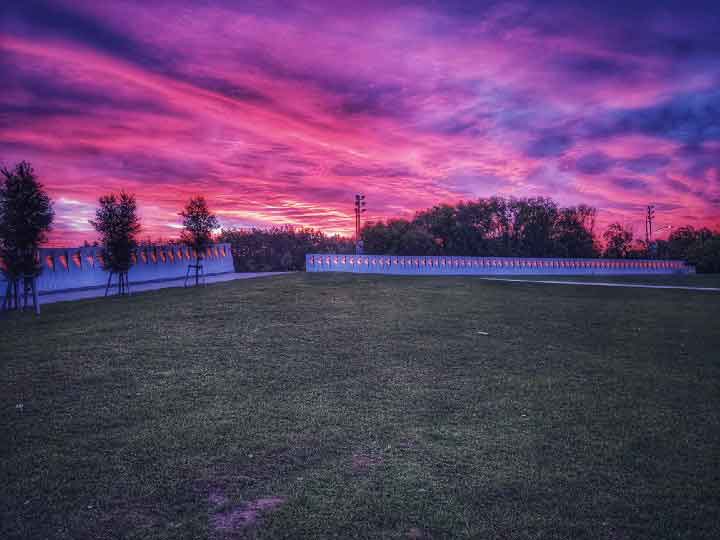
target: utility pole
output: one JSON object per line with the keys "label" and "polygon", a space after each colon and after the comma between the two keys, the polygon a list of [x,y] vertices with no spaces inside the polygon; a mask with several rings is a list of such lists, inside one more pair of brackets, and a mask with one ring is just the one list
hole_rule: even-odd
{"label": "utility pole", "polygon": [[648,254],[652,255],[652,235],[653,233],[652,226],[655,215],[655,205],[647,205],[647,212],[645,221],[646,233],[646,247],[648,251]]}
{"label": "utility pole", "polygon": [[361,237],[361,219],[362,213],[366,212],[365,204],[365,198],[364,194],[355,194],[355,238],[356,254],[362,254],[363,248]]}
{"label": "utility pole", "polygon": [[654,219],[655,215],[655,205],[647,205],[647,213],[645,222],[646,230],[646,244],[649,246],[652,239],[652,233],[653,235],[652,227],[652,223]]}

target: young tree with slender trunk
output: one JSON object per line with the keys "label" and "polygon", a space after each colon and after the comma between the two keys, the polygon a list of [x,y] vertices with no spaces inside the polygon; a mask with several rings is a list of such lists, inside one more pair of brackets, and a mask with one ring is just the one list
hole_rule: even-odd
{"label": "young tree with slender trunk", "polygon": [[27,304],[27,293],[32,290],[36,312],[39,312],[36,281],[42,269],[38,254],[39,245],[46,241],[54,218],[54,213],[51,200],[38,180],[31,165],[23,160],[12,169],[2,168],[0,182],[0,260],[3,272],[8,282],[3,308],[18,309],[21,281],[25,294],[25,304]]}
{"label": "young tree with slender trunk", "polygon": [[203,196],[197,196],[191,198],[180,215],[183,219],[183,230],[181,234],[181,240],[194,249],[196,260],[194,265],[189,265],[187,277],[192,269],[194,269],[195,281],[196,287],[199,283],[200,272],[203,268],[202,264],[204,252],[211,243],[213,231],[219,228],[219,223],[216,217],[209,209],[206,201]]}
{"label": "young tree with slender trunk", "polygon": [[109,273],[106,296],[110,287],[113,273],[118,275],[118,294],[123,295],[129,293],[128,273],[133,263],[132,255],[137,246],[137,236],[142,228],[137,213],[137,204],[135,196],[122,191],[119,195],[113,194],[102,196],[99,200],[100,207],[96,211],[96,219],[89,222],[100,235],[103,248],[104,267]]}

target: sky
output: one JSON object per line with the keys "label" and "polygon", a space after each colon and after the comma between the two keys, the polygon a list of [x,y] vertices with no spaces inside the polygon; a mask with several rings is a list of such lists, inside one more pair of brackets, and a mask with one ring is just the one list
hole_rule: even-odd
{"label": "sky", "polygon": [[22,159],[30,161],[55,202],[56,218],[52,245],[73,245],[96,238],[89,224],[100,195],[123,189],[137,195],[145,236],[168,239],[179,235],[179,211],[189,197],[203,193],[224,227],[309,226],[331,233],[352,233],[354,193],[366,194],[369,220],[412,216],[418,209],[486,196],[551,197],[562,205],[589,204],[598,208],[598,228],[617,221],[642,234],[644,206],[656,205],[656,226],[720,226],[720,2],[644,0],[573,2],[568,0],[470,1],[317,0],[306,2],[278,1],[6,0],[0,8],[0,163],[9,167]]}

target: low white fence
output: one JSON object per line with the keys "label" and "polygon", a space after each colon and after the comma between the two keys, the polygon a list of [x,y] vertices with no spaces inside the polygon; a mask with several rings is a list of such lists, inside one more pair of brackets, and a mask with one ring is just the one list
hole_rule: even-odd
{"label": "low white fence", "polygon": [[377,255],[307,254],[306,258],[306,272],[345,272],[406,275],[525,275],[529,274],[546,275],[606,275],[695,273],[694,267],[682,261],[670,260],[600,259],[538,258],[510,257],[412,256]]}
{"label": "low white fence", "polygon": [[[40,293],[105,286],[108,280],[108,272],[104,271],[102,248],[97,247],[87,248],[41,248],[40,253],[42,272],[38,280],[38,289]],[[134,283],[180,278],[186,275],[188,264],[193,263],[195,259],[194,249],[180,245],[164,245],[137,249],[133,256],[134,263],[128,274],[129,282]],[[202,261],[204,273],[208,275],[225,273],[234,271],[233,261],[230,244],[214,244],[206,249]],[[0,298],[4,296],[6,283],[0,279]]]}

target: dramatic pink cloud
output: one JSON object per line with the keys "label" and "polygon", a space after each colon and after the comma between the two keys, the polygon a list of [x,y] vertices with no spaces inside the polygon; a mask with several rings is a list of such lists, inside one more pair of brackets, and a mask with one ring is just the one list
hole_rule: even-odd
{"label": "dramatic pink cloud", "polygon": [[0,96],[0,161],[8,166],[24,158],[32,162],[55,200],[58,218],[52,242],[59,245],[95,238],[87,222],[101,193],[125,189],[138,195],[146,236],[170,238],[178,235],[178,211],[190,195],[204,193],[225,227],[289,224],[342,233],[351,232],[353,193],[366,193],[370,220],[405,215],[434,204],[490,195],[550,196],[562,204],[586,203],[598,207],[600,226],[618,220],[639,230],[644,205],[656,204],[659,224],[720,226],[720,36],[720,8],[704,2],[597,6],[566,1],[487,2],[480,7],[464,2],[244,2],[110,2],[30,0],[10,5],[0,27],[0,67],[10,77]]}

